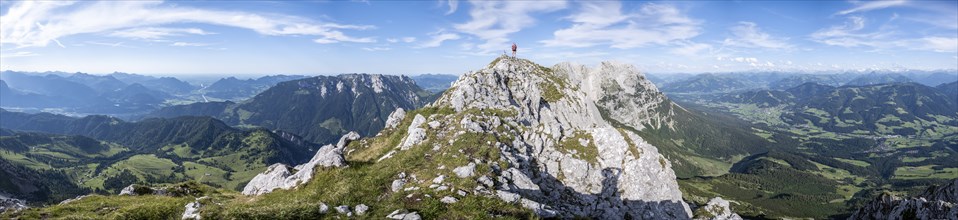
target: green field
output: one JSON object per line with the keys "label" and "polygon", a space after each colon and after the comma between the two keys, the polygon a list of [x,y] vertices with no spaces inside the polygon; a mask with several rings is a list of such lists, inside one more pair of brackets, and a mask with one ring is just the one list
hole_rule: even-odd
{"label": "green field", "polygon": [[893,179],[902,179],[906,180],[913,179],[951,179],[958,178],[958,168],[945,168],[938,170],[934,169],[935,165],[925,165],[927,166],[913,167],[899,167],[895,170]]}

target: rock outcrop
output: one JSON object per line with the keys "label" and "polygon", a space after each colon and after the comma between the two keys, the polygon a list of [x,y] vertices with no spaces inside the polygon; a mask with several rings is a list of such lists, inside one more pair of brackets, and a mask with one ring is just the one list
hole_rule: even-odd
{"label": "rock outcrop", "polygon": [[7,211],[13,211],[15,212],[28,208],[28,206],[26,206],[26,202],[22,200],[13,198],[8,198],[4,196],[0,195],[0,213]]}
{"label": "rock outcrop", "polygon": [[705,206],[701,207],[695,211],[695,220],[742,220],[742,218],[731,210],[729,201],[725,200],[720,197],[717,197],[710,200]]}
{"label": "rock outcrop", "polygon": [[266,171],[256,176],[244,187],[243,194],[248,195],[259,195],[268,193],[278,188],[283,189],[289,189],[309,181],[312,177],[315,167],[342,167],[347,165],[343,153],[344,148],[352,141],[360,138],[359,134],[355,132],[351,132],[341,137],[337,145],[328,145],[321,147],[310,161],[292,168],[290,166],[280,163],[274,164],[268,167]]}
{"label": "rock outcrop", "polygon": [[402,108],[398,108],[388,116],[386,121],[385,124],[385,129],[394,128],[399,125],[399,124],[404,118],[406,113],[404,109]]}
{"label": "rock outcrop", "polygon": [[[173,197],[190,196],[197,196],[204,193],[198,184],[194,182],[187,182],[166,186],[153,187],[144,185],[132,184],[122,189],[121,190],[118,195],[137,196],[148,195],[169,196]],[[86,196],[81,196],[65,202],[72,202],[83,198]]]}
{"label": "rock outcrop", "polygon": [[[481,184],[472,193],[493,196],[508,202],[514,202],[533,210],[542,217],[618,219],[628,218],[651,219],[690,219],[691,211],[683,201],[670,163],[657,150],[632,131],[615,126],[608,118],[634,123],[668,124],[668,113],[655,112],[656,100],[663,99],[655,87],[630,65],[605,62],[595,69],[569,63],[558,64],[552,68],[543,67],[529,61],[502,56],[484,69],[464,74],[435,102],[426,107],[452,110],[452,114],[425,117],[418,114],[408,127],[400,145],[379,160],[387,159],[397,152],[405,151],[424,143],[430,143],[429,147],[436,150],[470,135],[494,135],[496,141],[487,141],[479,147],[498,149],[497,162],[473,158],[462,164],[450,164],[456,177],[468,178]],[[479,166],[491,168],[493,177],[473,173]],[[608,98],[627,95],[646,98],[633,100]],[[430,120],[430,126],[421,125]],[[435,184],[437,189],[446,185]]]}
{"label": "rock outcrop", "polygon": [[874,200],[863,207],[859,208],[849,219],[857,220],[874,219],[887,219],[891,220],[904,219],[939,219],[958,220],[958,179],[954,179],[948,184],[941,186],[931,186],[918,196],[909,198],[899,198],[888,193],[884,193]]}
{"label": "rock outcrop", "polygon": [[204,196],[205,197],[196,198],[194,202],[191,202],[185,205],[185,209],[184,212],[181,217],[182,220],[201,220],[202,218],[200,214],[200,210],[203,206],[204,205],[199,202],[202,200],[208,198]]}

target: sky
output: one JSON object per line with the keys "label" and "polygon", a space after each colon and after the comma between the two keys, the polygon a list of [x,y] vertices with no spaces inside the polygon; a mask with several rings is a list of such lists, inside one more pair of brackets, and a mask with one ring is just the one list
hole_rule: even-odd
{"label": "sky", "polygon": [[648,73],[687,73],[753,71],[826,71],[919,69],[924,70],[958,69],[958,1],[623,1],[288,1],[278,2],[256,1],[121,1],[87,2],[2,0],[0,4],[0,70],[104,73],[121,72],[162,75],[206,74],[309,74],[366,73],[414,75],[428,73],[460,74],[480,68],[509,49],[513,42],[519,45],[518,56],[546,65],[567,61],[588,65],[610,60],[632,64]]}

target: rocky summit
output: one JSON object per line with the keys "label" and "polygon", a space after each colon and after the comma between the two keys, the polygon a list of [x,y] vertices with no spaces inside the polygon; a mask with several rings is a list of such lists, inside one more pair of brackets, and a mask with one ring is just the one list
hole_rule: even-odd
{"label": "rocky summit", "polygon": [[[485,68],[467,73],[460,77],[449,90],[428,108],[451,109],[454,113],[446,115],[407,115],[412,117],[400,144],[379,160],[388,160],[392,155],[424,143],[440,143],[432,148],[437,151],[445,145],[455,145],[454,141],[472,133],[493,135],[497,141],[487,141],[480,148],[494,148],[500,156],[493,161],[474,158],[452,170],[457,177],[474,178],[481,183],[492,188],[491,194],[507,202],[516,202],[544,217],[587,217],[607,219],[636,218],[690,218],[690,210],[682,200],[675,176],[667,159],[658,153],[656,148],[631,131],[619,128],[604,119],[603,114],[637,123],[665,122],[660,113],[652,112],[657,102],[645,93],[657,91],[633,66],[606,61],[594,68],[563,62],[551,68],[541,66],[530,61],[503,56],[498,58]],[[488,166],[492,169],[491,176],[472,177],[465,167]],[[614,104],[613,97],[644,97],[633,102]],[[442,138],[438,141],[428,142],[428,138]]]}

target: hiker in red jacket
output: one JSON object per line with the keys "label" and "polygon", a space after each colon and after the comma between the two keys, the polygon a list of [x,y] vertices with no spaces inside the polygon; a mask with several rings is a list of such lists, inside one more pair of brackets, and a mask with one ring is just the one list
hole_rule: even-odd
{"label": "hiker in red jacket", "polygon": [[513,42],[511,49],[512,47],[512,55],[515,59],[517,49],[517,45],[514,43]]}

